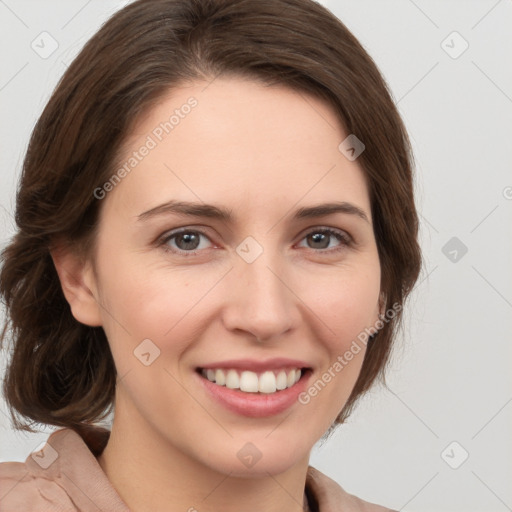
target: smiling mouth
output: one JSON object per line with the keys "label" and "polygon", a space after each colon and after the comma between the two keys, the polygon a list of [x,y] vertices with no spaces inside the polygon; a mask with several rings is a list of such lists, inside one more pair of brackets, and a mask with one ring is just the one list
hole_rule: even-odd
{"label": "smiling mouth", "polygon": [[293,387],[307,372],[311,372],[311,368],[285,368],[260,372],[223,368],[211,369],[197,368],[196,372],[204,378],[217,385],[247,393],[258,394],[273,394]]}

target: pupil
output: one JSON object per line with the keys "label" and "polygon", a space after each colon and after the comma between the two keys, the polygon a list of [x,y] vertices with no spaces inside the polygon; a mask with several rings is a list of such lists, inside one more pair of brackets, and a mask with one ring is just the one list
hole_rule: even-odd
{"label": "pupil", "polygon": [[316,233],[309,236],[313,239],[314,244],[315,243],[320,243],[321,247],[313,247],[315,248],[319,248],[323,249],[328,247],[328,236],[322,233]]}
{"label": "pupil", "polygon": [[182,234],[178,235],[177,240],[177,244],[179,240],[180,241],[184,241],[184,247],[179,247],[184,250],[189,249],[193,249],[197,248],[198,244],[199,236],[198,238],[197,234],[185,233],[186,234]]}

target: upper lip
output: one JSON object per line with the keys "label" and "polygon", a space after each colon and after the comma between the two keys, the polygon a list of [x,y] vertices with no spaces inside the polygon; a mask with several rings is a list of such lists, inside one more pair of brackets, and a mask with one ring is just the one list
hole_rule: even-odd
{"label": "upper lip", "polygon": [[216,369],[220,368],[244,370],[259,372],[278,369],[285,367],[300,368],[310,368],[311,366],[306,362],[294,359],[284,358],[275,358],[271,359],[263,360],[262,361],[247,359],[227,360],[210,363],[199,366],[202,369]]}

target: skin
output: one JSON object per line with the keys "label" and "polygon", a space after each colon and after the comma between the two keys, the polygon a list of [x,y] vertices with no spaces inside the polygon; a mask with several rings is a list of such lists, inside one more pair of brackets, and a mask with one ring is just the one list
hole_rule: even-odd
{"label": "skin", "polygon": [[[350,162],[337,148],[347,135],[332,109],[322,101],[280,86],[266,87],[256,81],[219,77],[210,84],[197,82],[172,90],[138,124],[124,145],[125,158],[140,147],[155,128],[193,95],[199,103],[103,200],[94,259],[85,262],[63,246],[51,253],[74,317],[87,325],[101,325],[107,334],[118,373],[115,414],[110,441],[98,461],[123,500],[135,511],[180,510],[239,512],[301,511],[310,451],[332,423],[347,400],[360,371],[364,349],[306,406],[296,402],[289,410],[269,418],[246,418],[222,408],[198,385],[195,367],[224,359],[288,357],[307,360],[314,369],[312,384],[345,352],[360,332],[375,323],[379,315],[380,265],[372,225],[369,196],[364,174],[357,161]],[[136,216],[172,199],[210,203],[232,209],[233,223],[198,217],[182,217],[169,213],[140,222]],[[353,214],[337,213],[313,219],[291,220],[296,208],[334,201],[348,201],[366,212],[369,222]],[[197,254],[186,257],[187,245],[175,238],[159,246],[154,240],[181,226],[204,231]],[[323,250],[308,235],[325,226],[349,234],[354,241],[347,246],[331,235]],[[248,235],[262,246],[264,252],[250,265],[235,250]],[[161,355],[146,367],[133,354],[143,339],[152,339]],[[236,453],[249,441],[263,454],[250,469],[241,463]]]}

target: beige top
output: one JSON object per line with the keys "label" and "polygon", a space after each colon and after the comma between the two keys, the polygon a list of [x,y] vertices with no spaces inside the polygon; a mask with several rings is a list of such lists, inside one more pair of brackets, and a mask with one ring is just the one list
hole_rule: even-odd
{"label": "beige top", "polygon": [[[51,434],[42,449],[29,455],[24,463],[16,462],[8,462],[0,463],[0,512],[74,512],[78,511],[129,512],[127,505],[123,502],[103,471],[96,458],[101,454],[109,438],[110,430],[98,427],[90,427],[90,431],[78,433],[70,429],[60,429]],[[344,491],[339,484],[309,465],[307,474],[305,491],[307,498],[306,508],[312,512],[394,512],[382,507],[362,500]]]}

